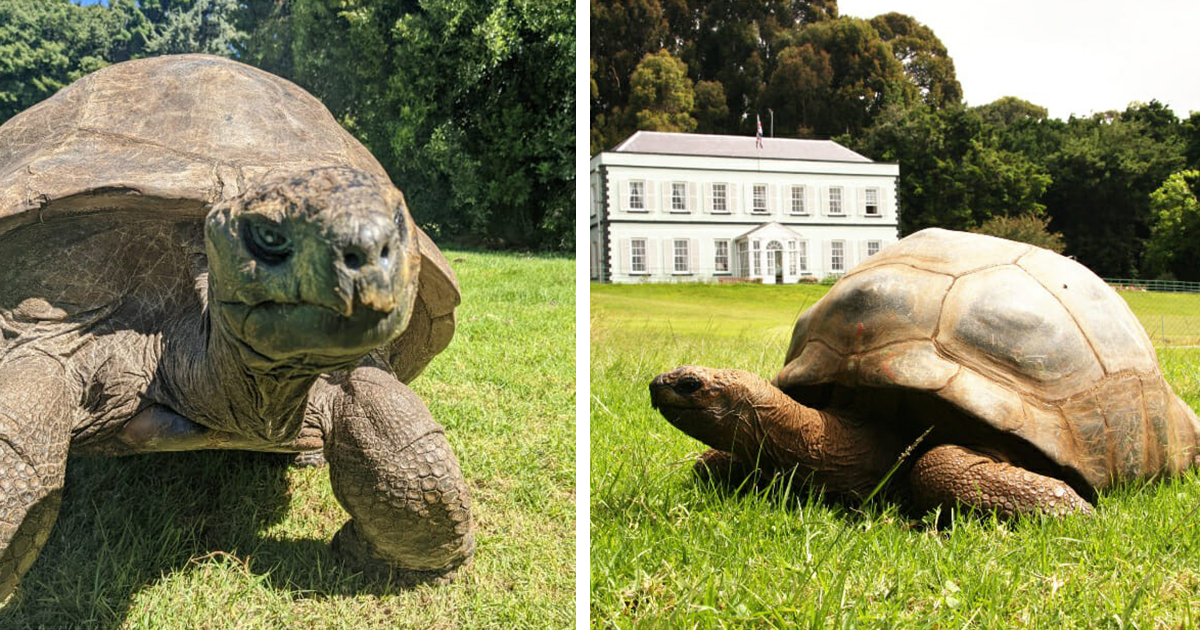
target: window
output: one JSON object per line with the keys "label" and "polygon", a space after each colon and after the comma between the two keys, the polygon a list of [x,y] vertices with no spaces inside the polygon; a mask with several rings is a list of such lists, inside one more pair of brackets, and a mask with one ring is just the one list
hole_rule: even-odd
{"label": "window", "polygon": [[797,275],[797,262],[796,241],[792,240],[787,241],[788,251],[788,273],[793,276]]}
{"label": "window", "polygon": [[687,184],[682,182],[673,182],[671,185],[671,212],[687,212]]}
{"label": "window", "polygon": [[881,241],[868,241],[866,248],[866,254],[868,257],[873,255],[879,252],[881,248]]}
{"label": "window", "polygon": [[801,185],[793,185],[791,188],[791,197],[790,210],[791,214],[802,215],[807,214],[805,206],[805,187]]}
{"label": "window", "polygon": [[630,244],[630,273],[637,274],[643,274],[647,272],[646,263],[646,243],[645,239],[631,239]]}
{"label": "window", "polygon": [[865,199],[864,204],[866,216],[880,216],[879,195],[879,189],[875,188],[867,188],[865,191]]}
{"label": "window", "polygon": [[729,254],[729,240],[715,240],[714,261],[714,273],[730,273],[729,265],[730,261]]}
{"label": "window", "polygon": [[689,273],[689,256],[688,245],[689,241],[686,239],[675,239],[673,243],[673,269],[675,274],[684,274]]}
{"label": "window", "polygon": [[742,276],[747,275],[749,267],[749,254],[747,242],[743,240],[737,243],[738,263],[738,273]]}
{"label": "window", "polygon": [[845,267],[845,259],[844,252],[845,246],[844,241],[832,241],[830,244],[830,271],[836,273],[844,272]]}
{"label": "window", "polygon": [[632,211],[643,211],[646,209],[645,200],[645,182],[639,181],[631,181],[628,185],[628,209]]}
{"label": "window", "polygon": [[844,214],[842,203],[842,187],[831,187],[828,189],[829,201],[829,215],[840,215]]}
{"label": "window", "polygon": [[752,275],[756,276],[761,275],[761,258],[760,251],[761,245],[759,241],[752,241]]}
{"label": "window", "polygon": [[714,183],[712,186],[712,212],[717,213],[724,213],[729,212],[727,196],[727,185],[723,183]]}
{"label": "window", "polygon": [[767,203],[767,186],[764,184],[753,184],[752,207],[752,213],[761,214],[765,214],[768,212]]}
{"label": "window", "polygon": [[807,242],[802,241],[797,244],[797,251],[796,255],[798,268],[800,272],[807,272]]}

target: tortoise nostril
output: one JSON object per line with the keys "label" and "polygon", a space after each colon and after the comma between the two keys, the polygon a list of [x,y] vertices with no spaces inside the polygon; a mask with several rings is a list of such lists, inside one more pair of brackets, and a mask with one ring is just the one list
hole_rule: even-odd
{"label": "tortoise nostril", "polygon": [[384,245],[380,253],[380,257],[385,260],[389,258],[390,248],[386,245]]}
{"label": "tortoise nostril", "polygon": [[348,250],[343,253],[343,261],[347,268],[354,269],[359,269],[365,264],[365,256],[360,252],[353,250]]}

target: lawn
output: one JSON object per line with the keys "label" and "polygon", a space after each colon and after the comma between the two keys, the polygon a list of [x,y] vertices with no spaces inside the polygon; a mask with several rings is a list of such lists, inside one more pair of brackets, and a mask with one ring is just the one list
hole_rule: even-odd
{"label": "lawn", "polygon": [[12,599],[0,611],[0,628],[211,628],[215,629],[368,628],[564,628],[574,624],[575,468],[574,263],[572,259],[448,251],[464,293],[455,340],[412,385],[446,429],[472,491],[477,547],[473,563],[452,584],[406,590],[367,578],[339,565],[329,551],[329,541],[347,517],[332,495],[326,469],[297,469],[286,466],[279,455],[233,452],[173,453],[115,459],[82,459],[69,462],[63,509],[46,547]]}
{"label": "lawn", "polygon": [[[826,291],[815,286],[593,285],[591,292],[591,621],[593,626],[618,628],[859,627],[1200,628],[1200,475],[1119,488],[1100,497],[1096,517],[1001,522],[989,517],[956,515],[951,525],[940,530],[902,516],[895,506],[879,500],[860,507],[829,507],[808,489],[781,484],[765,491],[732,493],[692,480],[691,462],[705,447],[668,425],[648,404],[647,384],[655,374],[686,363],[745,368],[769,377],[779,369],[795,317]],[[1193,408],[1200,408],[1200,349],[1172,347],[1158,351],[1167,379]],[[1200,298],[1138,294],[1130,302],[1143,321],[1200,313]]]}

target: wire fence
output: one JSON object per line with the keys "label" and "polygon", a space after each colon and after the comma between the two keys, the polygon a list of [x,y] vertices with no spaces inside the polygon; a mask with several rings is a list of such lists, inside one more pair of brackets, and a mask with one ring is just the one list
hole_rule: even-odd
{"label": "wire fence", "polygon": [[1155,291],[1138,288],[1129,289],[1115,284],[1113,285],[1127,302],[1145,329],[1153,344],[1160,347],[1200,346],[1200,292],[1175,292]]}
{"label": "wire fence", "polygon": [[1113,279],[1105,278],[1103,280],[1118,290],[1147,291],[1177,293],[1200,293],[1200,282],[1193,282],[1170,280]]}

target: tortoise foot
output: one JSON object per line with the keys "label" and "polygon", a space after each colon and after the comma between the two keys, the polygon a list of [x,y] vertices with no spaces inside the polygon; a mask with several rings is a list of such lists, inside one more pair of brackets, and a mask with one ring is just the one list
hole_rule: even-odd
{"label": "tortoise foot", "polygon": [[333,539],[331,545],[335,557],[348,568],[361,573],[369,579],[381,582],[385,581],[404,588],[409,588],[421,585],[440,585],[448,583],[457,578],[459,571],[469,562],[470,554],[463,563],[440,569],[431,570],[406,568],[393,565],[380,558],[369,542],[360,535],[352,520],[346,523]]}
{"label": "tortoise foot", "polygon": [[295,453],[290,462],[291,466],[297,468],[318,468],[326,466],[327,462],[321,449],[316,450]]}

